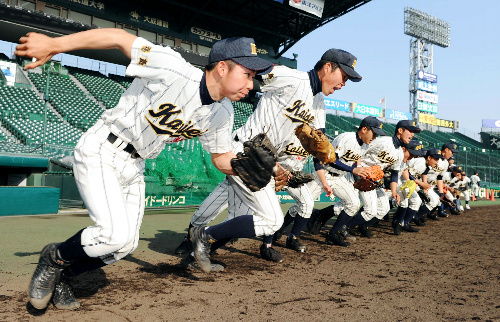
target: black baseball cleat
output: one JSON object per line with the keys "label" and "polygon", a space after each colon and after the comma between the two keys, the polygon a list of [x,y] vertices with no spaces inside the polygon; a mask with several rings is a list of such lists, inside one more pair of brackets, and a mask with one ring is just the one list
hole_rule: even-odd
{"label": "black baseball cleat", "polygon": [[415,225],[420,226],[425,226],[425,223],[422,221],[421,220],[422,216],[421,218],[417,218],[416,220],[415,217],[412,221]]}
{"label": "black baseball cleat", "polygon": [[404,231],[409,232],[417,232],[420,230],[417,228],[415,228],[408,224],[409,225],[406,225],[402,227]]}
{"label": "black baseball cleat", "polygon": [[60,276],[63,269],[71,265],[71,262],[61,260],[57,253],[57,246],[60,244],[53,243],[45,246],[41,252],[38,264],[33,275],[29,286],[28,293],[29,302],[37,309],[41,310],[47,307],[54,292],[56,286],[59,282]]}
{"label": "black baseball cleat", "polygon": [[326,237],[326,243],[329,245],[335,245],[345,247],[349,247],[350,245],[350,243],[345,241],[339,232],[334,232],[330,231]]}
{"label": "black baseball cleat", "polygon": [[344,225],[341,231],[339,232],[340,234],[344,239],[345,240],[351,242],[356,241],[356,237],[350,234],[350,233],[346,226]]}
{"label": "black baseball cleat", "polygon": [[368,228],[366,224],[361,224],[363,225],[358,225],[358,232],[363,236],[369,238],[373,237],[373,233]]}
{"label": "black baseball cleat", "polygon": [[313,209],[311,216],[308,221],[306,225],[307,231],[314,235],[318,234],[320,229],[321,229],[321,225],[319,225],[319,230],[316,224],[317,223],[319,222],[319,217],[320,213],[318,209]]}
{"label": "black baseball cleat", "polygon": [[449,217],[449,216],[446,212],[442,211],[444,212],[439,212],[437,215],[437,216],[445,218]]}
{"label": "black baseball cleat", "polygon": [[[428,218],[432,220],[437,220],[435,221],[439,220],[439,217],[442,217],[436,213],[430,213],[427,215],[427,219]],[[448,216],[443,216],[446,217]]]}
{"label": "black baseball cleat", "polygon": [[67,281],[60,281],[55,287],[54,293],[52,298],[52,302],[54,306],[58,309],[63,310],[74,310],[79,308],[80,304],[76,298],[73,292],[72,288]]}
{"label": "black baseball cleat", "polygon": [[205,231],[206,226],[201,226],[199,227],[192,227],[190,230],[190,234],[193,247],[194,256],[200,267],[202,271],[207,273],[211,271],[211,264],[209,256],[211,248],[211,244],[216,241],[209,235]]}
{"label": "black baseball cleat", "polygon": [[181,243],[175,250],[174,252],[179,255],[191,253],[192,251],[192,243],[186,236],[183,241]]}
{"label": "black baseball cleat", "polygon": [[289,236],[286,241],[286,247],[290,249],[294,250],[298,252],[305,252],[306,248],[306,246],[301,243],[300,242],[298,238],[294,236],[291,237]]}
{"label": "black baseball cleat", "polygon": [[260,254],[262,258],[269,261],[278,262],[282,262],[283,258],[280,252],[271,247],[268,247],[264,244],[262,244],[260,248]]}
{"label": "black baseball cleat", "polygon": [[[194,270],[201,270],[201,268],[195,259],[193,255],[189,254],[184,258],[182,259],[181,264],[185,269]],[[211,272],[220,272],[224,271],[224,266],[219,264],[211,263]]]}
{"label": "black baseball cleat", "polygon": [[283,234],[283,231],[279,230],[275,232],[273,236],[273,243],[277,242],[278,241],[282,238]]}
{"label": "black baseball cleat", "polygon": [[403,230],[401,223],[397,222],[392,222],[392,226],[394,234],[399,236],[400,234],[401,236],[402,228]]}

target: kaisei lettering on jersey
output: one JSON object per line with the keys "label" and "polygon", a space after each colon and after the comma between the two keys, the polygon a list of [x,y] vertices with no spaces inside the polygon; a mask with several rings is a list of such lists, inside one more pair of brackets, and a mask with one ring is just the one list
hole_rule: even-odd
{"label": "kaisei lettering on jersey", "polygon": [[361,157],[361,155],[360,154],[356,154],[355,152],[351,150],[347,150],[341,157],[341,159],[345,160],[347,162],[353,161],[354,162],[358,161]]}
{"label": "kaisei lettering on jersey", "polygon": [[194,124],[190,121],[186,123],[180,119],[173,119],[174,116],[182,113],[182,110],[175,105],[168,103],[162,104],[158,107],[158,112],[156,112],[151,108],[145,116],[150,125],[157,135],[168,135],[172,137],[182,137],[186,139],[190,139],[202,135],[204,132],[198,129],[194,128]]}
{"label": "kaisei lettering on jersey", "polygon": [[285,154],[290,155],[294,155],[304,157],[306,157],[310,154],[301,146],[299,146],[295,147],[293,142],[291,143],[289,143],[282,152]]}
{"label": "kaisei lettering on jersey", "polygon": [[285,111],[289,113],[284,113],[284,115],[294,123],[309,123],[313,121],[315,117],[313,116],[309,110],[309,109],[305,110],[304,108],[306,105],[305,101],[300,100],[296,100],[291,107],[286,108]]}
{"label": "kaisei lettering on jersey", "polygon": [[440,167],[439,164],[439,163],[435,163],[437,164],[433,167],[432,168],[436,173],[440,173],[444,171],[444,168]]}
{"label": "kaisei lettering on jersey", "polygon": [[385,163],[387,163],[391,165],[395,164],[397,158],[391,157],[389,153],[385,151],[381,151],[377,156],[377,158],[380,162]]}

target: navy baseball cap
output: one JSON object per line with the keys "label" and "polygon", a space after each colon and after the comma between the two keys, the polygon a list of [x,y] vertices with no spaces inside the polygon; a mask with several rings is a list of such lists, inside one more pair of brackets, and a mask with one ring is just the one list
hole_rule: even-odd
{"label": "navy baseball cap", "polygon": [[415,140],[411,140],[406,146],[406,148],[410,153],[412,155],[416,157],[422,156],[423,155],[424,147],[420,142]]}
{"label": "navy baseball cap", "polygon": [[437,149],[430,149],[428,150],[427,151],[426,156],[431,156],[432,158],[436,158],[443,159],[443,157],[441,153],[441,150]]}
{"label": "navy baseball cap", "polygon": [[224,39],[215,43],[212,48],[209,55],[209,64],[230,59],[247,68],[256,71],[258,75],[270,73],[274,65],[270,62],[257,56],[257,48],[254,39],[243,37],[236,37],[234,38],[230,38]]}
{"label": "navy baseball cap", "polygon": [[456,172],[460,173],[464,172],[462,171],[462,167],[460,166],[456,166],[451,168],[452,172]]}
{"label": "navy baseball cap", "polygon": [[453,153],[458,153],[459,151],[457,149],[457,145],[455,143],[449,142],[451,143],[447,143],[443,144],[441,150],[444,150],[446,148],[450,149]]}
{"label": "navy baseball cap", "polygon": [[405,128],[415,133],[420,133],[421,131],[421,129],[417,126],[415,121],[409,120],[401,120],[397,123],[396,127],[395,132],[397,132],[399,128]]}
{"label": "navy baseball cap", "polygon": [[354,82],[359,82],[362,78],[354,69],[356,65],[357,61],[356,57],[350,53],[346,51],[338,49],[329,49],[322,55],[321,59],[336,63],[341,67],[344,72],[348,75],[350,80]]}
{"label": "navy baseball cap", "polygon": [[379,136],[384,136],[386,135],[384,131],[382,130],[383,124],[382,122],[375,117],[371,116],[368,116],[363,119],[359,127],[360,128],[364,127],[368,127],[371,128],[374,133]]}

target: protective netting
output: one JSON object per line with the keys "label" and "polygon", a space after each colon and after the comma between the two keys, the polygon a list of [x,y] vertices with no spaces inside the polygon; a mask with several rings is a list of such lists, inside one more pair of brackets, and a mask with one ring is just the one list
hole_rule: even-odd
{"label": "protective netting", "polygon": [[146,160],[146,168],[145,175],[159,186],[171,186],[177,191],[194,189],[209,190],[217,185],[225,176],[213,166],[210,155],[202,147],[197,138],[192,140],[182,141],[178,143],[167,145],[160,155],[156,159]]}

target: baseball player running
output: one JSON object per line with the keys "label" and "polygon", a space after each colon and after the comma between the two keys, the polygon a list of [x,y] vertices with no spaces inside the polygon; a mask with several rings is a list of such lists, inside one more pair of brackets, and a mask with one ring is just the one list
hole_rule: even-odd
{"label": "baseball player running", "polygon": [[453,200],[457,205],[459,211],[463,211],[464,207],[461,205],[460,198],[463,193],[466,205],[465,209],[470,209],[469,203],[470,197],[469,186],[470,182],[470,178],[467,177],[461,166],[456,166],[452,168],[452,178],[450,181],[449,186],[452,194],[455,199]]}
{"label": "baseball player running", "polygon": [[474,197],[473,200],[479,198],[479,182],[481,181],[479,176],[478,175],[478,171],[475,171],[473,175],[470,177],[471,183],[471,192]]}
{"label": "baseball player running", "polygon": [[382,129],[383,123],[373,116],[368,116],[362,120],[356,132],[346,132],[339,135],[333,140],[332,145],[334,146],[337,159],[335,163],[324,166],[315,158],[315,181],[308,184],[315,200],[324,190],[327,196],[334,195],[340,200],[332,205],[316,212],[311,217],[308,222],[308,228],[311,233],[317,234],[325,223],[336,214],[338,216],[332,228],[326,238],[327,244],[342,246],[346,247],[350,245],[348,242],[344,241],[341,231],[346,223],[354,216],[360,207],[359,192],[353,186],[354,179],[352,174],[364,177],[366,176],[366,168],[362,167],[358,167],[358,162],[362,157],[368,148],[368,146],[376,137],[385,135]]}
{"label": "baseball player running", "polygon": [[[402,230],[409,232],[418,232],[418,229],[410,226],[410,221],[417,212],[422,202],[420,197],[417,192],[418,190],[417,184],[422,183],[420,180],[421,176],[419,175],[415,176],[410,173],[409,168],[415,164],[410,165],[410,162],[423,155],[423,146],[417,141],[413,140],[405,147],[403,147],[404,155],[403,163],[401,166],[402,171],[398,183],[398,191],[401,201],[396,212],[393,217],[392,225],[395,235],[400,235]],[[421,160],[425,163],[424,159],[420,158]]]}
{"label": "baseball player running", "polygon": [[[234,133],[233,149],[237,152],[241,150],[242,146],[241,141],[247,139],[260,132],[267,132],[272,144],[281,152],[294,134],[294,130],[299,124],[308,123],[316,128],[320,129],[325,127],[325,108],[323,104],[317,106],[313,105],[313,96],[319,93],[326,95],[332,94],[336,90],[340,90],[345,84],[347,80],[360,81],[361,77],[354,69],[356,62],[356,57],[346,51],[335,49],[331,49],[324,53],[320,61],[316,64],[314,69],[308,72],[303,72],[282,66],[276,66],[271,73],[263,76],[264,86],[261,87],[263,94],[254,112],[243,126]],[[207,228],[203,226],[190,228],[195,258],[203,270],[207,272],[211,269],[209,254],[212,242],[217,241],[258,236],[264,236],[262,245],[260,249],[261,256],[265,259],[278,262],[282,261],[282,255],[271,247],[274,233],[283,225],[283,216],[279,201],[271,184],[256,192],[251,192],[239,183],[237,178],[228,175],[229,203],[229,217],[236,217],[220,224]],[[245,202],[255,215],[236,215],[234,205],[238,205]]]}
{"label": "baseball player running", "polygon": [[[399,203],[400,199],[397,189],[400,168],[404,155],[401,147],[409,143],[413,137],[415,133],[419,133],[421,129],[417,127],[414,121],[406,120],[402,120],[397,123],[394,136],[390,137],[379,137],[372,142],[369,148],[361,159],[361,166],[367,167],[376,165],[380,165],[382,169],[390,174],[390,189],[392,197]],[[358,226],[359,232],[364,236],[371,237],[372,233],[367,228],[381,219],[390,211],[389,199],[382,186],[369,191],[360,191],[360,196],[364,206],[358,212],[347,224],[348,227]]]}
{"label": "baseball player running", "polygon": [[[449,165],[447,160],[457,152],[455,144],[451,143],[442,144],[442,149],[431,149],[427,151],[427,156],[431,156],[433,158],[439,158],[438,162],[433,166],[429,166],[430,168],[427,174],[427,182],[433,186],[437,187],[438,199],[442,197],[444,193],[444,184],[443,179],[448,176],[447,171]],[[439,220],[438,216],[447,217],[443,209],[444,206],[438,202],[437,209],[437,214],[430,213],[435,210],[429,202],[425,206],[421,206],[418,212],[415,216],[414,221],[421,224],[422,220],[420,219],[427,215],[430,219]],[[431,200],[434,199],[435,192],[431,189],[429,189],[428,194]]]}
{"label": "baseball player running", "polygon": [[[192,217],[190,227],[194,227],[206,225],[218,216],[221,212],[229,207],[228,201],[229,197],[228,181],[226,177],[216,188],[203,202]],[[285,145],[285,147],[280,153],[278,157],[279,164],[293,171],[301,171],[309,155],[303,148],[297,138],[293,136],[293,141]],[[313,208],[313,200],[309,197],[310,193],[306,185],[304,184],[296,188],[287,187],[283,188],[299,203],[302,203],[302,208]],[[240,214],[253,215],[253,211],[243,203],[236,205],[231,206],[238,210],[231,213],[226,220],[226,221],[234,218],[235,213]],[[185,239],[176,249],[174,253],[181,254],[191,253],[192,249],[192,244],[189,239]],[[182,260],[181,264],[187,268],[191,268],[198,269],[199,267],[194,260],[194,254],[192,253]],[[297,238],[287,241],[287,247],[299,251],[305,251],[305,246],[301,244]],[[211,245],[213,252],[229,240],[222,240]],[[221,265],[211,263],[211,271],[221,271],[225,268]],[[270,183],[274,188],[275,182],[273,177]],[[306,203],[310,200],[309,204]]]}
{"label": "baseball player running", "polygon": [[231,150],[231,135],[233,112],[230,100],[241,100],[253,87],[253,78],[256,73],[266,73],[272,68],[272,64],[258,57],[253,39],[247,38],[234,38],[222,40],[213,46],[205,72],[189,64],[177,53],[168,47],[158,46],[119,29],[97,29],[54,38],[35,33],[29,33],[20,39],[21,44],[17,46],[15,55],[37,58],[36,62],[26,65],[26,70],[41,66],[56,54],[79,49],[120,49],[131,61],[127,69],[127,76],[136,77],[115,108],[104,112],[101,119],[81,137],[75,149],[75,164],[73,170],[80,193],[95,225],[83,229],[64,242],[51,244],[44,247],[29,287],[29,301],[36,309],[44,309],[52,298],[54,304],[60,309],[75,309],[79,305],[67,283],[67,279],[86,271],[114,263],[131,252],[137,247],[144,208],[145,185],[143,176],[145,159],[156,157],[166,144],[198,137],[204,148],[211,154],[214,165],[222,172],[231,175],[235,174],[231,165],[235,155]]}

